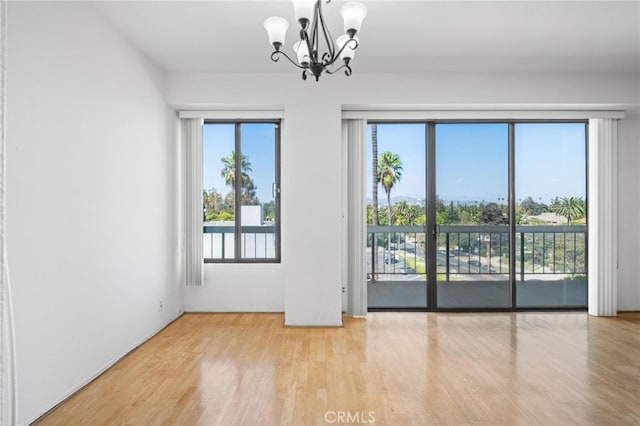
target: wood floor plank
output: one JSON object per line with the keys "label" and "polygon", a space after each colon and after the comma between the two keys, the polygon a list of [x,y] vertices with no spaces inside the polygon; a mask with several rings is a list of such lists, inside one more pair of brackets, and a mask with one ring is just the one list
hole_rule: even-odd
{"label": "wood floor plank", "polygon": [[640,425],[640,313],[625,313],[613,318],[590,317],[585,313],[526,313],[371,313],[366,320],[345,317],[343,328],[285,328],[282,314],[186,314],[39,421],[38,425],[285,425],[370,424],[385,425]]}

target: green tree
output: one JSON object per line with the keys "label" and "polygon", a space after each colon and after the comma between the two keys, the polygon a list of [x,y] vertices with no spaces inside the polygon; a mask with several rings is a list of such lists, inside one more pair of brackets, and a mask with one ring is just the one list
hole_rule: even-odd
{"label": "green tree", "polygon": [[224,201],[222,195],[213,188],[208,191],[203,189],[203,221],[209,221],[213,220],[219,213],[223,211],[224,207]]}
{"label": "green tree", "polygon": [[541,203],[535,201],[529,196],[520,203],[519,207],[522,214],[530,215],[535,216],[539,215],[544,212],[547,211],[548,207],[546,204],[539,202]]}
{"label": "green tree", "polygon": [[[405,201],[399,201],[391,206],[391,221],[390,225],[399,226],[408,226],[415,225],[416,220],[424,213],[420,206],[410,204]],[[387,217],[387,221],[389,216],[388,207],[384,207],[382,210],[383,215]],[[390,224],[385,222],[384,224],[388,225]]]}
{"label": "green tree", "polygon": [[[380,156],[378,160],[378,175],[377,179],[385,191],[387,198],[388,224],[392,226],[391,196],[390,198],[391,191],[395,185],[401,181],[402,175],[402,163],[397,154],[394,154],[389,151],[384,151]],[[389,233],[389,243],[391,240],[391,233]],[[390,244],[386,245],[390,250]]]}
{"label": "green tree", "polygon": [[459,206],[460,213],[459,214],[461,224],[478,224],[482,223],[481,220],[481,210],[479,206],[475,204],[470,204],[466,205]]}
{"label": "green tree", "polygon": [[[242,190],[241,195],[241,205],[256,205],[260,203],[256,196],[256,192],[257,188],[254,182],[251,178],[248,173],[252,171],[251,164],[246,156],[242,154],[240,159],[241,171],[241,186]],[[227,185],[231,187],[233,193],[235,193],[236,165],[236,154],[234,149],[231,154],[221,159],[223,166],[220,175],[224,178]]]}
{"label": "green tree", "polygon": [[392,215],[394,219],[393,224],[401,226],[405,226],[412,225],[414,220],[417,215],[415,215],[415,210],[405,201],[401,201],[394,204],[392,210]]}
{"label": "green tree", "polygon": [[378,162],[378,171],[377,180],[382,186],[387,196],[388,206],[388,223],[391,224],[391,208],[390,195],[393,187],[401,181],[403,168],[402,163],[397,154],[394,154],[389,151],[381,153]]}
{"label": "green tree", "polygon": [[229,213],[233,215],[235,212],[235,191],[232,190],[232,191],[227,194],[224,199],[224,211]]}
{"label": "green tree", "polygon": [[275,200],[273,200],[263,204],[263,210],[264,220],[268,222],[275,222],[276,216],[276,205]]}
{"label": "green tree", "polygon": [[481,213],[481,223],[486,224],[508,224],[508,210],[506,205],[501,205],[492,202],[490,203],[480,205]]}
{"label": "green tree", "polygon": [[460,208],[451,201],[447,207],[444,202],[438,196],[436,199],[436,224],[456,224],[460,223]]}
{"label": "green tree", "polygon": [[557,204],[554,208],[553,212],[566,218],[570,226],[572,221],[572,220],[579,219],[585,216],[585,204],[582,198],[576,197],[563,197]]}
{"label": "green tree", "polygon": [[460,219],[459,214],[459,209],[454,205],[453,201],[451,201],[447,212],[447,217],[448,223],[459,223]]}
{"label": "green tree", "polygon": [[224,211],[220,213],[214,218],[214,220],[223,221],[233,221],[235,220],[235,216],[231,213],[228,211]]}

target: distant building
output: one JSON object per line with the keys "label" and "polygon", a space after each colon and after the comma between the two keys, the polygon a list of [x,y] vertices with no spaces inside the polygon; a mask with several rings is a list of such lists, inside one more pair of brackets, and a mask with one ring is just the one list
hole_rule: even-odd
{"label": "distant building", "polygon": [[546,212],[539,215],[528,216],[529,219],[537,219],[548,223],[557,224],[565,224],[568,222],[566,218],[562,216],[555,213],[550,212]]}

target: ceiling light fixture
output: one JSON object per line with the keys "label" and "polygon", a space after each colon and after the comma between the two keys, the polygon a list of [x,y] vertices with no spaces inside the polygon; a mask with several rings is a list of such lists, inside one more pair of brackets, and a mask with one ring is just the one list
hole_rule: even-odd
{"label": "ceiling light fixture", "polygon": [[[344,21],[344,33],[334,41],[324,20],[322,9],[322,0],[292,0],[296,18],[300,24],[300,40],[294,44],[293,49],[296,54],[297,63],[281,50],[285,43],[285,34],[289,24],[283,17],[270,17],[263,22],[269,37],[269,41],[275,49],[271,55],[271,59],[276,63],[281,55],[288,59],[291,63],[302,70],[302,77],[305,81],[308,74],[312,74],[318,82],[321,73],[333,74],[344,67],[346,76],[352,75],[350,63],[360,42],[356,36],[367,13],[367,8],[360,2],[349,2],[344,4],[341,9],[341,14]],[[320,40],[324,40],[326,51],[320,53]],[[334,64],[339,59],[343,60],[342,65],[336,68]],[[332,0],[326,0],[327,4]]]}

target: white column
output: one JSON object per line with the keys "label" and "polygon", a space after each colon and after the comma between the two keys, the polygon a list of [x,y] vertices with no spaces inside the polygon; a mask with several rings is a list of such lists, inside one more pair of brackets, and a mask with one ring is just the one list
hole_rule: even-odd
{"label": "white column", "polygon": [[347,221],[348,235],[347,254],[348,274],[347,291],[348,297],[347,314],[354,317],[365,317],[367,313],[367,294],[366,271],[366,194],[366,120],[344,120],[343,130],[344,142],[347,146]]}
{"label": "white column", "polygon": [[615,316],[617,312],[618,241],[618,119],[591,119],[589,123],[588,164],[589,179],[588,210],[589,232],[588,237],[588,264],[589,272],[588,311],[590,315],[599,316]]}
{"label": "white column", "polygon": [[181,119],[182,131],[182,141],[185,147],[185,182],[186,186],[185,191],[185,265],[186,285],[203,285],[203,256],[202,227],[203,202],[202,197],[202,130],[203,120],[198,118]]}
{"label": "white column", "polygon": [[13,319],[11,291],[9,278],[6,241],[6,74],[7,54],[6,47],[7,1],[0,1],[0,400],[0,425],[10,425],[17,424],[17,395],[15,345]]}
{"label": "white column", "polygon": [[284,283],[285,326],[342,326],[342,260],[344,248],[342,244],[342,180],[341,105],[316,97],[312,103],[306,103],[308,97],[300,97],[285,105],[281,153],[282,177],[281,213],[282,221],[282,267]]}

